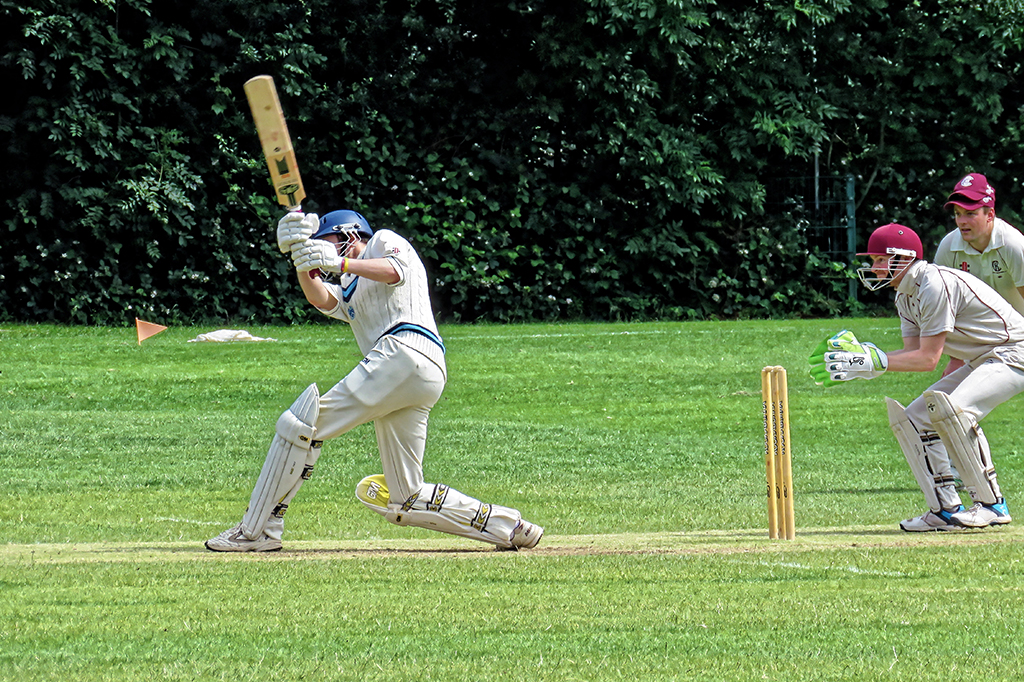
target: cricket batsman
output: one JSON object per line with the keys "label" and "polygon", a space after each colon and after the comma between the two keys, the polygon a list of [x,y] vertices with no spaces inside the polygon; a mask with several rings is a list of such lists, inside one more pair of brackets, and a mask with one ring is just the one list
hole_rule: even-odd
{"label": "cricket batsman", "polygon": [[306,300],[324,314],[349,323],[364,358],[342,380],[321,396],[312,383],[279,418],[269,450],[241,522],[205,543],[209,550],[226,552],[261,552],[281,550],[285,511],[319,459],[322,443],[365,423],[374,422],[383,473],[364,478],[354,490],[358,500],[393,524],[430,529],[489,543],[504,551],[536,547],[544,532],[540,526],[526,521],[516,509],[482,502],[440,483],[424,483],[423,464],[429,411],[440,397],[447,379],[445,348],[433,318],[424,266],[409,242],[391,230],[374,230],[359,212],[338,209],[323,216],[290,212],[278,223],[277,236],[280,252],[291,255]]}
{"label": "cricket batsman", "polygon": [[[865,254],[873,261],[857,272],[863,284],[872,291],[888,286],[896,290],[895,305],[900,319],[903,348],[886,353],[873,344],[860,342],[846,330],[821,343],[810,357],[811,374],[818,384],[833,385],[847,380],[876,378],[887,371],[932,372],[944,353],[965,364],[941,378],[905,408],[899,402],[886,397],[890,426],[925,497],[928,510],[922,515],[899,523],[906,532],[942,531],[964,528],[981,528],[1011,523],[1008,507],[999,485],[988,443],[979,423],[996,407],[1024,390],[1024,318],[997,292],[972,274],[923,261],[922,241],[912,229],[899,224],[887,224],[872,231]],[[957,468],[974,504],[965,509],[957,492],[950,462]]]}

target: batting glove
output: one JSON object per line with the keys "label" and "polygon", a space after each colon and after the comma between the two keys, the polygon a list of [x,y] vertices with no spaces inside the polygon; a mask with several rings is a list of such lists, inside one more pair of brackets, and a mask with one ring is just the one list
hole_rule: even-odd
{"label": "batting glove", "polygon": [[319,227],[319,218],[317,214],[304,214],[300,212],[290,212],[282,217],[278,224],[277,233],[278,249],[284,254],[289,254],[295,246],[300,244],[312,237]]}
{"label": "batting glove", "polygon": [[292,259],[297,271],[304,272],[319,270],[336,273],[343,272],[345,259],[338,254],[336,244],[320,240],[308,240],[292,251]]}
{"label": "batting glove", "polygon": [[808,359],[810,366],[810,374],[818,385],[832,386],[840,382],[856,379],[871,379],[882,375],[887,369],[888,362],[887,355],[874,344],[858,342],[852,332],[843,331],[820,344]]}

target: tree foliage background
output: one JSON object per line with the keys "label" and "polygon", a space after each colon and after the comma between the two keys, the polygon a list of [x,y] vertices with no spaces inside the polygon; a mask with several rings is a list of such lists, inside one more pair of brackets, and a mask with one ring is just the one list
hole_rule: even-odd
{"label": "tree foliage background", "polygon": [[838,314],[865,309],[847,298],[843,269],[828,262],[777,181],[793,176],[854,176],[860,240],[876,225],[895,220],[919,229],[929,250],[952,224],[941,206],[954,182],[966,172],[984,172],[997,189],[999,214],[1016,224],[1024,195],[1021,161],[1024,18],[1020,1],[765,0],[755,3],[708,0],[302,0],[260,3],[243,0],[0,0],[4,25],[0,69],[13,88],[0,106],[0,131],[7,167],[0,260],[0,319],[129,325],[134,315],[161,322],[287,322],[318,318],[303,301],[287,259],[277,252],[273,234],[279,215],[241,86],[262,72],[275,76],[307,189],[306,211],[358,208],[377,226],[396,229],[417,245],[431,273],[438,315],[447,320],[677,319]]}

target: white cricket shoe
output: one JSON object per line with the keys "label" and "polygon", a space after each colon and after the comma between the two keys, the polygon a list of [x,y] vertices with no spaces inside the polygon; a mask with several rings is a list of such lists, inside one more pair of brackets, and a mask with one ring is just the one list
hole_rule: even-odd
{"label": "white cricket shoe", "polygon": [[995,525],[1009,524],[1012,520],[1004,499],[993,505],[988,505],[978,502],[968,509],[953,514],[951,519],[953,523],[959,526],[969,528],[982,528]]}
{"label": "white cricket shoe", "polygon": [[542,537],[544,532],[543,528],[536,524],[531,523],[523,519],[521,519],[514,529],[510,541],[512,546],[511,550],[526,549],[530,549],[536,547]]}
{"label": "white cricket shoe", "polygon": [[268,537],[265,533],[257,540],[252,540],[243,535],[241,523],[204,543],[207,549],[220,552],[263,552],[280,551],[282,547],[282,541]]}
{"label": "white cricket shoe", "polygon": [[952,517],[954,513],[962,512],[963,508],[962,506],[955,512],[943,510],[937,513],[930,510],[918,517],[908,519],[900,523],[900,528],[906,532],[919,532],[942,531],[956,530],[959,527],[953,523]]}

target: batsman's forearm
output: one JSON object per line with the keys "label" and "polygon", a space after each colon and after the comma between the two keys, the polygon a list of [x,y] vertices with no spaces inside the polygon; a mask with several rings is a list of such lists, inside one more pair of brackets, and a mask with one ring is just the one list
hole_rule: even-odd
{"label": "batsman's forearm", "polygon": [[370,259],[348,258],[344,272],[376,281],[391,284],[397,283],[400,279],[399,275],[394,266],[388,258],[374,258]]}
{"label": "batsman's forearm", "polygon": [[299,283],[308,302],[312,305],[323,310],[331,310],[337,306],[337,300],[324,285],[319,273],[309,272],[297,272]]}

